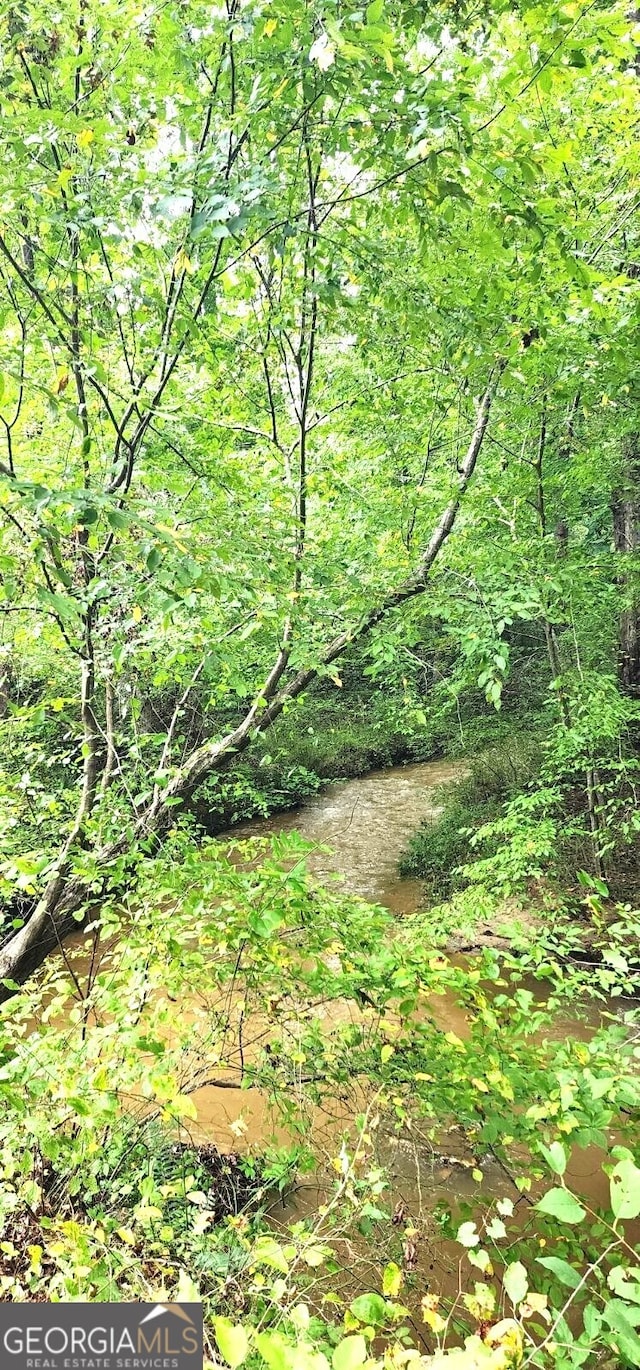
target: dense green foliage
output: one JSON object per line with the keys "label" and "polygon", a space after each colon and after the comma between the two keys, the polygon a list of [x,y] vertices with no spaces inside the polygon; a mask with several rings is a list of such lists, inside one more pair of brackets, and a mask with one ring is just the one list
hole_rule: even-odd
{"label": "dense green foliage", "polygon": [[[638,1083],[633,1001],[638,993],[640,510],[638,136],[639,28],[626,3],[376,0],[352,11],[339,0],[170,0],[156,8],[131,0],[23,0],[0,8],[0,686],[1,1286],[6,1298],[204,1297],[210,1359],[262,1370],[354,1370],[358,1367],[640,1366]],[[440,903],[395,926],[385,910],[313,887],[298,840],[226,852],[202,832],[293,804],[334,778],[446,751],[472,768],[404,859]],[[476,1188],[448,1212],[420,1200],[420,1222],[392,1207],[393,1163],[405,1145],[444,1156],[453,1129]],[[199,1090],[250,1088],[266,1114],[248,1147],[241,1115],[226,1159],[198,1127]],[[425,1222],[456,1244],[457,1287],[430,1290],[417,1252]],[[277,1225],[272,1199],[308,1167],[322,1190],[312,1215]],[[571,1166],[591,1146],[606,1177],[601,1197],[585,1200]],[[477,949],[480,929],[494,944],[461,964],[446,959],[453,934]],[[84,927],[86,960],[70,958],[64,939]]]}
{"label": "dense green foliage", "polygon": [[[358,1336],[364,1364],[374,1332],[388,1346],[389,1365],[403,1365],[410,1345],[410,1323],[422,1298],[423,1337],[436,1343],[471,1337],[460,1365],[584,1364],[593,1352],[614,1346],[631,1365],[637,1360],[635,1258],[629,1221],[640,1213],[640,1173],[631,1159],[639,1100],[633,1016],[607,1013],[605,993],[636,993],[639,984],[613,959],[610,968],[567,971],[564,936],[501,960],[492,952],[462,968],[451,964],[426,940],[421,916],[394,934],[388,913],[315,890],[304,877],[304,848],[297,838],[243,851],[251,865],[230,865],[215,843],[196,849],[176,831],[162,857],[141,867],[137,899],[124,910],[104,905],[83,957],[50,968],[37,991],[26,991],[4,1007],[2,1029],[3,1276],[4,1296],[107,1299],[152,1295],[205,1298],[209,1335],[227,1363],[281,1364],[318,1370],[348,1354],[343,1338]],[[416,1147],[452,1145],[451,1130],[462,1137],[477,1197],[454,1216],[441,1212],[442,1231],[461,1245],[460,1289],[452,1308],[430,1293],[405,1253],[418,1232],[412,1213],[393,1215],[380,1158],[393,1139],[413,1136]],[[287,1134],[287,1144],[227,1162],[195,1145],[203,1089],[217,1084],[250,1104],[258,1085]],[[286,1231],[267,1222],[277,1191],[309,1157],[319,1116],[331,1151],[324,1203]],[[567,1159],[597,1147],[613,1188],[610,1204],[578,1201],[564,1177]],[[366,1264],[370,1293],[358,1294],[343,1266],[345,1240],[375,1239],[377,1265]],[[560,1011],[577,1028],[584,991],[606,1008],[600,1027],[582,1038],[549,1032]],[[440,1001],[465,1006],[465,1039],[442,1026]],[[235,1362],[224,1319],[230,1319],[243,1354]],[[241,1112],[229,1129],[237,1141],[247,1128]],[[607,1133],[615,1120],[616,1144],[611,1150]],[[357,1125],[345,1127],[345,1107]]]}
{"label": "dense green foliage", "polygon": [[471,759],[469,775],[444,790],[442,812],[430,822],[424,824],[412,840],[400,863],[402,874],[425,876],[432,894],[449,894],[462,875],[462,868],[471,858],[476,830],[501,814],[505,801],[519,794],[539,771],[539,746],[515,734],[491,749],[485,749]]}
{"label": "dense green foliage", "polygon": [[369,685],[361,670],[366,661],[344,671],[343,687],[339,693],[332,687],[314,690],[313,695],[275,723],[264,737],[257,739],[250,754],[231,762],[224,773],[215,775],[199,787],[191,806],[197,819],[209,833],[220,831],[238,819],[266,815],[295,806],[333,780],[363,775],[369,770],[412,760],[426,760],[447,745],[449,734],[445,718],[433,718],[426,727],[417,710],[407,709],[403,692],[385,690],[383,684]]}

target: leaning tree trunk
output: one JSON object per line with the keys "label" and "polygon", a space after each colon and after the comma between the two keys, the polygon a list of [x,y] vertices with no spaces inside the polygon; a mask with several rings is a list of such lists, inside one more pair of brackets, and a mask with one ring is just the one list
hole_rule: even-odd
{"label": "leaning tree trunk", "polygon": [[[625,439],[623,450],[623,476],[620,486],[614,494],[612,505],[614,540],[615,551],[623,557],[632,557],[640,551],[640,433],[634,433]],[[618,636],[618,675],[621,688],[625,693],[636,698],[640,697],[640,594],[635,591],[633,574],[624,569],[624,562],[618,579],[626,601],[619,617]]]}
{"label": "leaning tree trunk", "polygon": [[[93,869],[104,872],[105,882],[119,857],[164,832],[173,818],[172,802],[184,801],[205,778],[222,769],[275,721],[289,702],[299,697],[326,667],[367,634],[392,611],[427,590],[431,570],[455,524],[460,505],[475,469],[488,425],[491,408],[506,362],[502,359],[496,363],[477,411],[476,421],[465,457],[460,466],[457,488],[437,523],[412,572],[392,588],[355,623],[341,631],[327,645],[316,663],[288,674],[291,647],[290,620],[286,625],[279,652],[270,673],[241,723],[221,740],[210,740],[195,749],[164,787],[155,786],[151,800],[135,818],[131,827],[112,843],[93,852]],[[85,727],[85,781],[74,826],[51,870],[49,881],[29,921],[0,948],[0,1002],[14,993],[16,984],[24,981],[78,924],[75,917],[92,900],[98,902],[99,895],[91,895],[84,881],[72,872],[73,854],[83,836],[96,784],[93,707],[90,698]],[[175,712],[167,737],[168,744],[178,716]],[[90,767],[91,791],[86,778]]]}

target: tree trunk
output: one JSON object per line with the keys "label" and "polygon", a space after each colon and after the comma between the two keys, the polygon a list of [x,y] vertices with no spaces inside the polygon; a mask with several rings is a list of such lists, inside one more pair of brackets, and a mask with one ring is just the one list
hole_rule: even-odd
{"label": "tree trunk", "polygon": [[[602,853],[602,838],[600,812],[602,801],[597,789],[598,781],[597,772],[592,768],[588,768],[585,773],[586,786],[585,790],[595,872],[603,880],[606,875]],[[562,680],[562,666],[555,624],[545,615],[543,622],[546,646],[552,681],[557,691],[557,698],[563,726],[568,729],[572,726],[571,711]],[[543,402],[540,432],[536,455],[532,462],[535,475],[535,502],[538,518],[540,536],[543,542],[547,535],[543,467],[546,443],[546,397]],[[568,526],[562,518],[556,525],[555,532],[556,555],[560,560],[566,556],[568,548]],[[562,455],[569,455],[573,434],[573,423],[579,400],[579,392],[570,410],[569,424],[570,430]]]}
{"label": "tree trunk", "polygon": [[12,674],[11,661],[5,658],[4,660],[0,660],[0,721],[7,715],[11,694]]}
{"label": "tree trunk", "polygon": [[[314,665],[298,670],[286,681],[290,652],[290,622],[287,618],[282,644],[271,671],[242,722],[224,738],[198,746],[163,788],[156,786],[148,807],[138,814],[131,829],[110,844],[94,852],[94,868],[108,872],[114,861],[128,851],[136,851],[138,843],[163,834],[173,817],[172,801],[185,800],[206,777],[221,770],[279,717],[286,705],[300,696],[318,676],[319,672],[369,633],[388,613],[426,590],[430,572],[454,526],[462,498],[473,475],[486,432],[492,403],[506,363],[501,361],[495,365],[478,409],[473,433],[459,472],[458,484],[413,571],[386,594],[353,625],[343,630],[328,644]],[[90,895],[84,882],[70,873],[74,845],[82,837],[86,818],[92,807],[96,781],[93,713],[91,706],[85,725],[86,743],[85,780],[75,825],[57,858],[47,886],[28,922],[0,948],[0,1002],[13,994],[15,984],[25,980],[79,923],[73,916],[99,896]]]}
{"label": "tree trunk", "polygon": [[[622,556],[632,556],[640,551],[640,432],[626,438],[623,448],[624,467],[622,484],[615,494],[612,503],[614,542],[615,551]],[[618,635],[618,675],[620,686],[623,692],[635,698],[640,698],[640,599],[633,592],[630,586],[630,578],[623,569],[618,580],[627,601],[620,613]]]}

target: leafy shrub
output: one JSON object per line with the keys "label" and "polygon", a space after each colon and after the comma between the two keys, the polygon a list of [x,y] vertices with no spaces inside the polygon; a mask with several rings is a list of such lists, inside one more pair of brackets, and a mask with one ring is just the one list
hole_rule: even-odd
{"label": "leafy shrub", "polygon": [[204,829],[211,833],[218,832],[227,825],[255,817],[267,817],[272,813],[294,807],[303,799],[317,793],[322,783],[320,777],[314,772],[301,765],[255,769],[247,761],[230,768],[229,773],[211,776],[199,789],[193,803],[193,812]]}
{"label": "leafy shrub", "polygon": [[[478,802],[474,804],[457,793],[446,800],[441,815],[431,820],[424,821],[401,858],[399,868],[402,875],[423,878],[428,884],[430,893],[444,897],[448,896],[456,885],[456,871],[469,856],[470,848],[470,832],[489,816],[489,807]],[[491,810],[497,813],[497,805]]]}
{"label": "leafy shrub", "polygon": [[[616,946],[595,969],[573,966],[561,937],[528,946],[527,976],[539,979],[543,995],[524,987],[521,963],[492,953],[461,966],[433,954],[427,914],[405,920],[392,936],[392,919],[382,910],[309,884],[302,865],[308,847],[295,836],[239,845],[233,865],[214,841],[198,850],[178,828],[160,859],[142,861],[137,894],[126,913],[102,904],[103,957],[88,976],[79,959],[75,984],[62,963],[50,962],[40,982],[24,988],[0,1014],[0,1148],[2,1158],[0,1290],[6,1299],[203,1299],[209,1363],[303,1370],[353,1370],[415,1364],[429,1370],[517,1370],[530,1350],[534,1315],[547,1342],[536,1366],[580,1366],[600,1347],[620,1349],[623,1364],[636,1364],[637,1265],[625,1223],[640,1215],[640,1171],[625,1142],[633,1140],[639,1098],[632,1021],[609,1020],[588,1042],[547,1032],[558,1004],[575,1007],[589,974],[603,993],[637,993],[639,957],[622,955],[638,936],[638,920],[620,908]],[[414,1217],[385,1211],[387,1181],[375,1148],[383,1117],[390,1138],[461,1129],[477,1162],[472,1178],[480,1187],[489,1151],[505,1168],[504,1198],[481,1189],[459,1214],[441,1212],[441,1234],[459,1246],[460,1288],[453,1310],[435,1288],[424,1294],[412,1265]],[[270,1157],[261,1136],[257,1154],[239,1157],[240,1142],[227,1157],[188,1139],[201,1085],[230,1078],[251,1086],[270,1099],[293,1141]],[[261,1198],[268,1186],[283,1188],[314,1146],[325,1155],[329,1136],[330,1166],[321,1173],[328,1200],[306,1218],[271,1226]],[[612,1200],[597,1212],[569,1187],[569,1147],[603,1147]],[[446,992],[465,1013],[463,1038],[443,1028],[424,1007]],[[355,1291],[344,1248],[356,1232],[372,1243]],[[238,1029],[258,1022],[262,1050],[239,1052]],[[313,1111],[339,1099],[341,1117],[330,1137],[325,1107],[318,1132]],[[580,1286],[570,1329],[563,1319],[568,1293]],[[420,1315],[430,1355],[411,1345]],[[574,1346],[576,1356],[557,1360],[551,1343]],[[518,1196],[528,1196],[527,1224],[519,1221]],[[323,1012],[352,1003],[353,1016]],[[342,1128],[346,1103],[352,1104],[348,1131]]]}
{"label": "leafy shrub", "polygon": [[313,699],[297,708],[271,728],[264,739],[259,738],[247,754],[233,762],[224,774],[211,777],[197,790],[192,806],[197,819],[209,833],[215,833],[231,823],[292,808],[334,780],[362,776],[374,768],[391,766],[410,760],[428,760],[434,755],[434,739],[419,711],[406,711],[404,727],[400,727],[398,701],[391,707],[377,691],[366,697],[339,695],[332,686],[332,696]]}
{"label": "leafy shrub", "polygon": [[[522,788],[537,772],[540,762],[540,747],[534,738],[530,740],[510,737],[507,741],[484,751],[472,760],[469,773],[463,780],[442,789],[443,806],[441,814],[432,821],[425,821],[412,839],[400,863],[401,874],[424,878],[435,895],[446,897],[464,878],[459,871],[473,856],[473,833],[499,816],[503,803]],[[497,834],[493,847],[484,847],[485,854],[491,855],[501,835]]]}

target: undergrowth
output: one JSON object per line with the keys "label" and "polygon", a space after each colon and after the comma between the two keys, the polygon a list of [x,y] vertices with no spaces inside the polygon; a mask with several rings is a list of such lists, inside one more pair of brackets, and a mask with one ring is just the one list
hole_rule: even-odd
{"label": "undergrowth", "polygon": [[431,896],[445,898],[465,882],[461,868],[473,857],[473,833],[498,816],[505,801],[514,796],[534,778],[541,764],[540,745],[534,736],[526,738],[510,735],[505,741],[483,750],[470,760],[468,776],[455,783],[442,788],[442,812],[432,820],[425,820],[411,841],[400,863],[401,874],[425,879]]}
{"label": "undergrowth", "polygon": [[[207,1364],[260,1370],[395,1370],[406,1365],[471,1370],[596,1366],[603,1350],[619,1365],[639,1365],[637,1257],[631,1221],[640,1214],[640,1173],[632,1150],[638,1101],[634,1015],[606,1015],[608,993],[638,993],[638,974],[621,954],[640,934],[639,921],[620,908],[616,953],[595,967],[570,964],[562,931],[530,943],[525,975],[520,958],[491,952],[457,966],[435,950],[424,916],[405,919],[397,933],[386,911],[314,886],[304,874],[306,846],[296,837],[246,845],[233,866],[213,841],[199,848],[178,829],[160,859],[142,861],[136,897],[124,911],[105,904],[74,978],[54,961],[0,1013],[0,1156],[4,1178],[0,1196],[1,1298],[15,1299],[203,1301]],[[382,1159],[408,1143],[449,1154],[453,1134],[459,1137],[473,1187],[465,1199],[434,1211],[431,1193],[419,1194],[419,1212],[399,1200]],[[202,1084],[233,1085],[227,1154],[195,1140]],[[284,1190],[314,1152],[322,1201],[296,1217],[268,1204],[272,1189]],[[572,1152],[601,1147],[611,1196],[593,1206],[571,1179]],[[551,1032],[556,1012],[578,1012],[586,994],[596,996],[606,1016],[588,1041]],[[441,1289],[429,1253],[433,1234],[453,1245],[458,1272],[457,1294]],[[244,1147],[246,1087],[271,1105],[257,1141]],[[464,1017],[460,1035],[441,1021],[442,1001]],[[602,900],[589,894],[584,916],[601,918]],[[488,1173],[496,1161],[501,1178],[496,1192]]]}
{"label": "undergrowth", "polygon": [[397,700],[393,709],[383,691],[340,693],[334,689],[331,696],[313,695],[272,726],[265,738],[258,738],[248,753],[232,762],[223,774],[213,776],[197,789],[192,809],[204,829],[212,834],[237,821],[292,808],[333,781],[361,776],[373,769],[387,767],[409,761],[429,760],[443,748],[434,721],[431,726],[410,708],[402,716]]}

